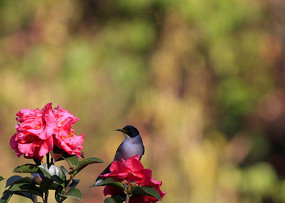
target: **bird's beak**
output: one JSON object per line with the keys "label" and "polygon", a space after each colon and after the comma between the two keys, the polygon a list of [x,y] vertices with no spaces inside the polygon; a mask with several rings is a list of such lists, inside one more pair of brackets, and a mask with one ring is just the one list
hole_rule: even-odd
{"label": "bird's beak", "polygon": [[123,133],[125,137],[126,135],[127,137],[127,135],[123,129],[117,129],[114,131],[118,131]]}
{"label": "bird's beak", "polygon": [[121,129],[117,129],[114,131],[119,131],[123,133],[125,132]]}

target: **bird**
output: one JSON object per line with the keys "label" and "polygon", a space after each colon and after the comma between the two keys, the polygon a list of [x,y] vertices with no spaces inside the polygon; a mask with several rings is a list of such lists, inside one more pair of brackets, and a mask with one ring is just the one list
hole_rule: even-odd
{"label": "bird", "polygon": [[111,164],[115,161],[119,161],[122,162],[122,159],[126,160],[136,155],[140,155],[139,159],[140,161],[143,155],[144,155],[145,149],[142,139],[138,130],[134,126],[130,125],[127,125],[121,129],[117,129],[114,131],[118,131],[121,132],[125,135],[125,139],[124,140],[119,146],[115,154],[113,161],[105,168],[101,174],[97,177],[96,182],[100,180],[100,175],[103,175],[111,172],[110,169]]}

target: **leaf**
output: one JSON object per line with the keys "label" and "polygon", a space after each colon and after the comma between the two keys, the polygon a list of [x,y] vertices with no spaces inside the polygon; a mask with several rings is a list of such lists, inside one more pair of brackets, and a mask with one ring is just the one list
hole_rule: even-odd
{"label": "leaf", "polygon": [[65,177],[68,173],[68,170],[63,166],[60,166],[60,168],[65,175]]}
{"label": "leaf", "polygon": [[17,175],[13,176],[11,176],[11,177],[7,179],[6,184],[5,188],[6,187],[7,187],[16,181],[22,179],[22,177]]}
{"label": "leaf", "polygon": [[30,177],[26,177],[24,178],[20,176],[16,175],[11,177],[6,181],[6,187],[7,187],[14,184],[19,183],[32,183],[32,179]]}
{"label": "leaf", "polygon": [[1,175],[0,177],[0,181],[4,180],[4,179]]}
{"label": "leaf", "polygon": [[49,189],[51,190],[55,190],[60,186],[62,186],[60,184],[53,182],[50,187]]}
{"label": "leaf", "polygon": [[63,188],[64,187],[61,186],[57,187],[57,188],[55,192],[55,198],[57,202],[61,202],[61,199],[63,202],[65,198],[66,200],[66,197],[63,197],[61,196],[63,192]]}
{"label": "leaf", "polygon": [[13,171],[13,172],[24,173],[37,173],[39,170],[37,165],[33,164],[23,164],[25,165],[17,166]]}
{"label": "leaf", "polygon": [[60,193],[60,196],[74,198],[79,200],[82,201],[82,194],[80,190],[76,188],[70,188],[65,195],[61,195]]}
{"label": "leaf", "polygon": [[0,200],[0,203],[4,203],[8,202],[13,194],[13,192],[6,190],[3,192],[3,195]]}
{"label": "leaf", "polygon": [[38,195],[42,197],[43,195],[43,194],[39,188],[34,185],[33,185],[29,183],[16,183],[12,185],[9,189],[9,191],[14,192],[25,192],[34,194]]}
{"label": "leaf", "polygon": [[49,177],[44,177],[41,183],[40,182],[40,187],[41,191],[44,191],[42,192],[47,193],[51,186],[54,181],[48,178]]}
{"label": "leaf", "polygon": [[31,199],[32,198],[32,194],[36,194],[37,195],[42,196],[42,194],[40,190],[34,185],[32,183],[32,179],[29,177],[22,178],[21,176],[17,176],[17,175],[9,178],[6,183],[6,187],[10,186],[10,188],[6,190],[3,194],[2,199],[1,197],[0,203],[4,202],[8,202],[12,195],[14,194],[26,197]]}
{"label": "leaf", "polygon": [[105,179],[100,179],[94,183],[91,187],[104,186],[114,186],[120,188],[123,192],[124,190],[124,186],[121,182],[117,182],[111,178],[107,178]]}
{"label": "leaf", "polygon": [[137,187],[133,187],[131,191],[132,194],[135,195],[146,195],[151,196],[159,200],[161,200],[160,196],[157,190],[156,191],[153,187],[147,186],[135,186]]}
{"label": "leaf", "polygon": [[116,195],[109,197],[104,200],[104,203],[120,203],[124,202],[124,199],[119,195]]}
{"label": "leaf", "polygon": [[57,183],[64,184],[66,180],[66,177],[63,171],[58,167],[54,165],[51,165],[49,168],[47,164],[43,164],[39,166],[40,170],[49,178],[57,182]]}
{"label": "leaf", "polygon": [[91,157],[93,158],[88,158],[78,162],[78,164],[77,164],[75,169],[69,172],[69,174],[73,174],[74,177],[77,173],[78,173],[84,168],[88,165],[91,164],[98,163],[102,163],[104,162],[100,159],[95,157]]}
{"label": "leaf", "polygon": [[105,199],[104,202],[105,203],[117,203],[117,201],[111,197],[109,197]]}
{"label": "leaf", "polygon": [[67,157],[69,158],[64,158],[68,163],[70,167],[70,169],[73,169],[77,166],[78,162],[78,157],[76,154],[75,156]]}
{"label": "leaf", "polygon": [[76,187],[80,181],[79,179],[73,179],[72,182],[69,187],[71,188],[72,187]]}

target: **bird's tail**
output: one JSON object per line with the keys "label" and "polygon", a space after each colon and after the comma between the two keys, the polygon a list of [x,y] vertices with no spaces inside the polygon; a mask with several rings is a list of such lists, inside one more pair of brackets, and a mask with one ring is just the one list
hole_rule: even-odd
{"label": "bird's tail", "polygon": [[112,163],[110,163],[103,171],[98,177],[97,176],[96,182],[101,179],[100,176],[111,172],[110,169],[110,167]]}

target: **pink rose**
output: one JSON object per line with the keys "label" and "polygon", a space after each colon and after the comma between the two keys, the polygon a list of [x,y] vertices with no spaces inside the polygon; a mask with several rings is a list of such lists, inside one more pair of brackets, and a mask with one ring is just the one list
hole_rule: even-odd
{"label": "pink rose", "polygon": [[16,114],[18,116],[16,120],[21,123],[15,126],[17,131],[17,133],[11,137],[10,141],[10,145],[16,152],[17,156],[21,156],[23,153],[25,158],[33,158],[41,160],[48,153],[53,150],[54,144],[55,144],[61,149],[72,155],[76,154],[80,157],[80,150],[83,148],[81,144],[84,140],[84,135],[78,136],[75,135],[75,131],[71,128],[73,124],[79,120],[71,114],[59,107],[52,109],[52,104],[48,102],[42,110],[36,109],[23,109]]}
{"label": "pink rose", "polygon": [[72,128],[73,124],[79,120],[79,119],[70,113],[66,110],[65,110],[61,108],[63,107],[59,106],[58,107],[53,109],[53,112],[55,116],[58,123],[57,122],[57,127],[55,131],[54,142],[57,147],[63,150],[71,155],[76,155],[80,157],[83,146],[81,145],[84,140],[84,134],[80,135],[82,136],[77,136]]}
{"label": "pink rose", "polygon": [[53,140],[52,133],[53,135],[53,130],[56,126],[56,121],[51,111],[51,103],[48,103],[42,110],[36,109],[23,109],[16,114],[17,118],[15,119],[21,124],[17,124],[16,127],[17,132],[10,140],[10,145],[16,152],[17,156],[21,156],[23,153],[25,158],[29,158],[42,159],[47,153],[53,149]]}
{"label": "pink rose", "polygon": [[[162,183],[163,182],[152,179],[152,171],[149,169],[145,169],[139,160],[139,155],[137,155],[127,160],[122,159],[122,162],[118,161],[114,161],[111,166],[110,169],[111,172],[100,176],[102,178],[111,178],[117,181],[123,182],[132,183],[134,182],[140,186],[150,186],[157,190],[160,195],[161,200],[165,194],[165,192],[160,191],[160,185],[161,187]],[[131,196],[130,201],[130,203],[137,203],[156,202],[159,200],[155,198],[150,196],[142,195],[138,195],[140,196]],[[119,189],[113,186],[106,186],[104,189],[104,195],[114,195],[122,193],[123,192]]]}

